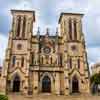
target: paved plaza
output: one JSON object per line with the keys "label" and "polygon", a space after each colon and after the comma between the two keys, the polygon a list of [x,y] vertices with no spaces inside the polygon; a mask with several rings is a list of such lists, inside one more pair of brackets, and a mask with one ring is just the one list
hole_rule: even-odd
{"label": "paved plaza", "polygon": [[42,94],[31,97],[26,97],[19,94],[10,94],[12,95],[8,95],[9,99],[10,100],[100,100],[100,96],[96,95],[97,96],[85,95],[77,95],[65,96],[61,96],[46,94]]}

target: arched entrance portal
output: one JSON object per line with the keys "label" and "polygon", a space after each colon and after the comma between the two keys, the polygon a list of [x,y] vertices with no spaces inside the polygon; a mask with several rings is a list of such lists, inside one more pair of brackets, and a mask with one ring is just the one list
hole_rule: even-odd
{"label": "arched entrance portal", "polygon": [[79,91],[79,84],[78,80],[76,76],[74,76],[72,80],[72,93],[78,93]]}
{"label": "arched entrance portal", "polygon": [[49,77],[48,76],[44,76],[43,80],[42,81],[42,92],[45,92],[50,93],[51,91],[51,81]]}
{"label": "arched entrance portal", "polygon": [[20,77],[17,75],[16,75],[13,81],[13,92],[20,92]]}

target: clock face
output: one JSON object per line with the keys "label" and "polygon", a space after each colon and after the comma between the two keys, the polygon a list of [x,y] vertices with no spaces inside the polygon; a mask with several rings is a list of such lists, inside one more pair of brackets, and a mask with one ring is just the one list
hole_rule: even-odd
{"label": "clock face", "polygon": [[44,49],[44,53],[49,54],[51,51],[52,50],[48,47],[45,47]]}

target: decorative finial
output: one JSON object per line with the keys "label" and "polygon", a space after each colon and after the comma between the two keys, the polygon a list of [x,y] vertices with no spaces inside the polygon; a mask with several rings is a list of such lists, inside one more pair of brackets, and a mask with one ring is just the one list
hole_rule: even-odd
{"label": "decorative finial", "polygon": [[46,29],[46,34],[49,35],[49,28]]}
{"label": "decorative finial", "polygon": [[39,36],[40,32],[40,27],[38,27],[37,33]]}
{"label": "decorative finial", "polygon": [[56,36],[58,36],[58,26],[56,29]]}
{"label": "decorative finial", "polygon": [[37,33],[37,37],[39,40],[40,32],[40,27],[38,27]]}

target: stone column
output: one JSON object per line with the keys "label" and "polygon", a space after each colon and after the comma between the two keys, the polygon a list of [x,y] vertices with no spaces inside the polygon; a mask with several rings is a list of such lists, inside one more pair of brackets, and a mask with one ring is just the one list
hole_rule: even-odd
{"label": "stone column", "polygon": [[55,94],[58,94],[59,96],[60,92],[60,80],[59,73],[56,73],[55,82]]}
{"label": "stone column", "polygon": [[38,94],[39,87],[38,86],[38,72],[33,72],[33,80],[34,78],[33,83],[33,94]]}
{"label": "stone column", "polygon": [[68,71],[65,71],[64,74],[64,93],[65,95],[69,95],[69,89],[70,87],[68,75]]}

